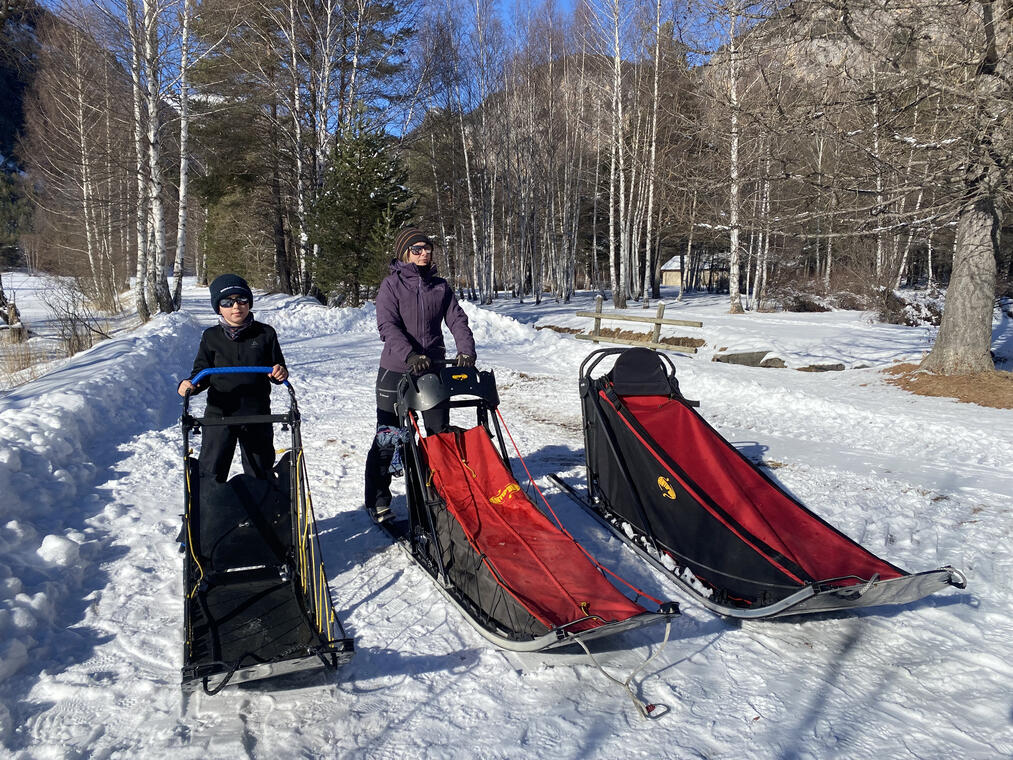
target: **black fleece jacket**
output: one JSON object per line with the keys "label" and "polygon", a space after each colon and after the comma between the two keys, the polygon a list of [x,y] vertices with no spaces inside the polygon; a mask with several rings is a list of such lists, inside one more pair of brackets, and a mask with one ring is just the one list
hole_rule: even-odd
{"label": "black fleece jacket", "polygon": [[[286,366],[275,330],[269,325],[254,321],[233,340],[229,338],[220,324],[204,331],[189,380],[205,369],[235,366]],[[265,374],[242,374],[213,375],[203,379],[195,389],[196,394],[210,387],[205,415],[212,416],[256,415],[270,413],[270,393],[272,380]]]}

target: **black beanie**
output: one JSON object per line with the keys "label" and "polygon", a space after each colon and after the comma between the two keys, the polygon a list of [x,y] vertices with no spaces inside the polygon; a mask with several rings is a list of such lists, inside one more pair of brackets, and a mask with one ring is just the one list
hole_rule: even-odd
{"label": "black beanie", "polygon": [[432,246],[433,244],[432,239],[420,229],[416,227],[408,227],[403,229],[399,232],[394,245],[394,255],[398,260],[402,260],[402,256],[407,248],[416,243],[422,242]]}
{"label": "black beanie", "polygon": [[210,285],[211,304],[214,311],[220,313],[219,303],[222,298],[233,296],[247,297],[252,307],[253,295],[248,283],[240,276],[233,274],[224,274],[217,277]]}

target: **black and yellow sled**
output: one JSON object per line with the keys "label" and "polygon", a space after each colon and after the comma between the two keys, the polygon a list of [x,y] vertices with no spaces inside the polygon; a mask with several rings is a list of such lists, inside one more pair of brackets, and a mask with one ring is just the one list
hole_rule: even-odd
{"label": "black and yellow sled", "polygon": [[[238,417],[193,417],[189,412],[189,393],[183,401],[182,428],[185,475],[183,531],[184,645],[181,687],[188,692],[200,686],[211,695],[230,685],[320,667],[335,668],[351,659],[354,647],[333,610],[313,515],[301,445],[300,417],[293,388],[285,381],[291,402],[287,413]],[[190,437],[209,425],[279,424],[291,431],[291,446],[276,465],[273,479],[266,480],[239,473],[224,483],[199,476],[198,463],[190,452]],[[195,384],[208,375],[220,373],[270,373],[271,367],[231,367],[203,371],[192,380]]]}

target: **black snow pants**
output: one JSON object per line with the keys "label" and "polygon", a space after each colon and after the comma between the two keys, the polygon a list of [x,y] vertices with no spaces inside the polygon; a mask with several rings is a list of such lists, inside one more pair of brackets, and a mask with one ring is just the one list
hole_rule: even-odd
{"label": "black snow pants", "polygon": [[273,475],[273,467],[275,460],[273,428],[271,424],[258,423],[232,426],[202,426],[202,441],[199,457],[199,469],[201,476],[212,476],[220,482],[226,482],[238,442],[244,472],[259,479],[270,479]]}
{"label": "black snow pants", "polygon": [[[393,476],[389,470],[394,453],[394,445],[391,433],[397,430],[399,423],[394,407],[397,395],[397,386],[403,374],[389,370],[380,368],[376,379],[376,398],[377,430],[366,459],[365,472],[365,506],[378,508],[390,506],[391,498],[390,485]],[[424,424],[428,432],[438,432],[449,424],[449,408],[437,408],[422,413]]]}

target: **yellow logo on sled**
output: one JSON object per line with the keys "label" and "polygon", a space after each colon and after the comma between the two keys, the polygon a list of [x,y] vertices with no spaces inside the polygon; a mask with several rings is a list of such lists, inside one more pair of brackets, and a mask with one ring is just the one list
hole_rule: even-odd
{"label": "yellow logo on sled", "polygon": [[452,379],[457,380],[462,380],[467,379],[468,375],[466,374],[455,374],[457,375],[452,375]]}
{"label": "yellow logo on sled", "polygon": [[520,487],[515,483],[511,483],[499,491],[496,495],[489,497],[489,501],[495,504],[500,504],[504,502],[509,495],[520,491]]}
{"label": "yellow logo on sled", "polygon": [[663,497],[672,500],[676,500],[676,493],[674,489],[667,478],[659,475],[657,482]]}

